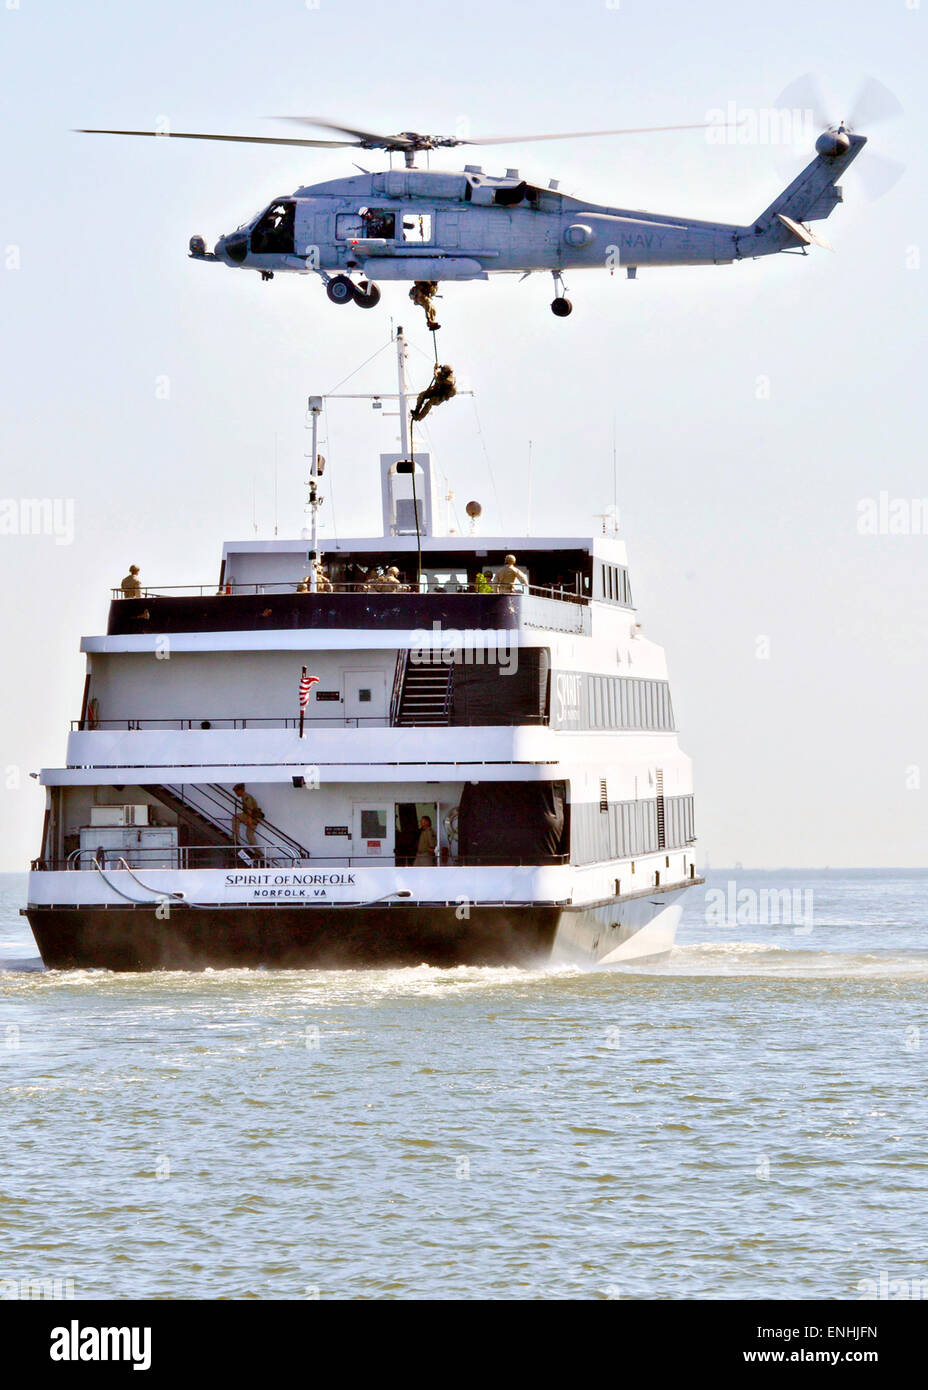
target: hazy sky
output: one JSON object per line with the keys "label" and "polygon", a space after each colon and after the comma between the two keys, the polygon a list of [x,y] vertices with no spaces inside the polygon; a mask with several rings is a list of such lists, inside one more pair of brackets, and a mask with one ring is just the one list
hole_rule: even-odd
{"label": "hazy sky", "polygon": [[[925,865],[928,834],[928,482],[924,461],[925,114],[927,0],[831,0],[750,7],[730,0],[414,3],[205,0],[138,5],[0,0],[2,431],[0,498],[58,498],[64,530],[73,501],[73,543],[46,536],[0,536],[4,674],[0,696],[0,868],[19,868],[38,851],[43,796],[28,771],[63,762],[68,721],[80,713],[80,634],[104,632],[109,590],[135,561],[149,584],[213,581],[223,540],[253,536],[272,534],[277,440],[280,534],[298,534],[304,519],[304,396],[330,389],[389,337],[391,317],[411,328],[417,350],[431,347],[400,285],[371,313],[332,307],[315,279],[259,277],[185,259],[191,233],[213,239],[294,186],[352,172],[350,153],[72,135],[74,125],[151,126],[164,115],[174,128],[279,135],[275,114],[322,114],[375,127],[489,134],[701,121],[710,108],[768,109],[793,78],[816,71],[841,117],[866,72],[894,90],[907,116],[876,130],[858,165],[878,150],[907,164],[901,183],[870,203],[853,169],[844,181],[846,201],[820,228],[837,249],[707,269],[642,270],[636,283],[594,271],[569,276],[573,317],[554,319],[548,276],[447,288],[441,304],[441,354],[478,393],[433,415],[430,440],[458,496],[484,502],[486,532],[523,533],[528,519],[527,442],[533,440],[532,531],[586,533],[612,499],[612,436],[616,430],[621,520],[644,631],[666,646],[682,745],[695,758],[697,832],[714,865]],[[697,132],[490,149],[466,156],[603,202],[748,223],[812,155],[807,148],[711,144]],[[377,451],[391,447],[385,423],[342,407],[330,418],[331,512],[342,535],[379,529]],[[860,503],[881,495],[908,503],[892,512],[895,534],[860,534]],[[385,371],[358,376],[358,389],[386,387]],[[385,167],[385,157],[358,152],[367,168]],[[463,163],[449,150],[432,167]]]}

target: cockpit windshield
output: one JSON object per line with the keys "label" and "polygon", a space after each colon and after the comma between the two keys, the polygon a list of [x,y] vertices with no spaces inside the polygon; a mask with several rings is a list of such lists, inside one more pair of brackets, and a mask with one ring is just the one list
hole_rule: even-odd
{"label": "cockpit windshield", "polygon": [[254,254],[294,254],[295,218],[295,202],[291,200],[283,200],[271,204],[261,216],[255,225],[251,235],[251,249]]}

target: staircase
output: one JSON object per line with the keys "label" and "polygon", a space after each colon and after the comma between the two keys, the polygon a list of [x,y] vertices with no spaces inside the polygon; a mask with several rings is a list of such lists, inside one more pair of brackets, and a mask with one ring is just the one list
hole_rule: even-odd
{"label": "staircase", "polygon": [[191,842],[198,845],[222,847],[232,846],[231,821],[226,828],[217,820],[212,819],[194,806],[187,798],[183,787],[173,788],[166,786],[153,786],[147,789],[164,805],[177,814],[179,822],[185,826],[190,834]]}
{"label": "staircase", "polygon": [[[235,842],[232,833],[233,820],[239,801],[233,793],[218,785],[187,784],[172,786],[154,786],[149,789],[157,799],[174,811],[195,837],[195,843],[205,846],[233,847]],[[265,819],[258,824],[255,831],[257,845],[243,844],[243,851],[272,858],[295,859],[310,859],[309,851],[280,828]]]}
{"label": "staircase", "polygon": [[394,723],[400,727],[423,726],[449,726],[453,689],[453,664],[412,664],[407,661],[405,667]]}

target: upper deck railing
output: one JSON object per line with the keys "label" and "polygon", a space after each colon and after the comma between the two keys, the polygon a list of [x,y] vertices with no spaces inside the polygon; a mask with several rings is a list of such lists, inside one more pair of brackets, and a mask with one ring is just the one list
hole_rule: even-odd
{"label": "upper deck railing", "polygon": [[[88,716],[70,721],[70,732],[143,731],[165,732],[178,731],[212,732],[251,730],[299,729],[299,716],[226,716],[189,716],[104,718]],[[319,715],[311,706],[305,716],[304,722],[306,729],[398,727],[386,713],[379,716]],[[495,721],[497,725],[538,725],[547,723],[547,716],[540,713],[513,711],[511,715],[497,714]],[[412,726],[420,729],[425,726]]]}
{"label": "upper deck railing", "polygon": [[393,597],[404,595],[414,596],[437,595],[500,595],[509,596],[530,595],[585,606],[591,601],[588,596],[560,586],[533,585],[504,588],[483,589],[471,584],[437,584],[423,581],[418,589],[413,584],[390,585],[386,583],[332,583],[312,593],[294,581],[269,580],[260,582],[189,585],[142,585],[139,594],[126,595],[116,586],[111,591],[112,600],[196,597],[258,596],[276,594],[292,594],[323,599],[332,594],[381,595]]}

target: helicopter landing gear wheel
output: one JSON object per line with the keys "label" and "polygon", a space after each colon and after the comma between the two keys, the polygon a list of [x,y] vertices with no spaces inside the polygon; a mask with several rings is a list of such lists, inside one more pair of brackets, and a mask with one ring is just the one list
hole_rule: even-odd
{"label": "helicopter landing gear wheel", "polygon": [[381,292],[377,284],[370,284],[367,280],[363,280],[356,286],[352,284],[352,291],[355,302],[359,307],[367,309],[375,307],[381,299]]}
{"label": "helicopter landing gear wheel", "polygon": [[349,277],[344,275],[338,275],[329,281],[326,287],[326,293],[331,302],[341,305],[351,302],[355,295],[355,288]]}
{"label": "helicopter landing gear wheel", "polygon": [[556,297],[551,304],[552,312],[559,317],[567,317],[572,311],[572,304],[565,294],[566,288],[560,271],[555,269],[552,273]]}

